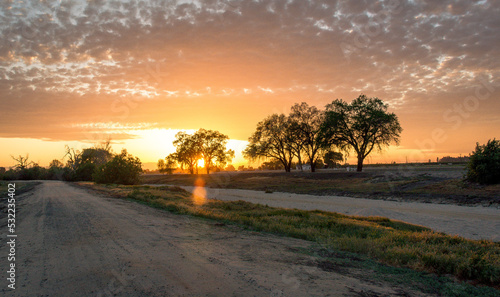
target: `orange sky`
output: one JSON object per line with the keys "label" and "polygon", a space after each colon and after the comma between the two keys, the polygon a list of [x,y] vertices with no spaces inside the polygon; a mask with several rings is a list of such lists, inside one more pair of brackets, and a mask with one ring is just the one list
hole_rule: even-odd
{"label": "orange sky", "polygon": [[500,5],[492,1],[442,1],[438,3],[421,1],[247,1],[115,1],[13,1],[0,3],[0,167],[15,164],[9,156],[29,153],[32,160],[44,165],[63,156],[65,144],[81,149],[111,136],[115,152],[124,147],[145,162],[154,162],[172,152],[172,136],[180,130],[214,129],[231,136],[230,147],[237,151],[236,164],[246,163],[238,154],[260,120],[273,113],[288,113],[292,104],[304,101],[321,108],[338,97],[350,101],[361,93],[384,100],[399,117],[403,131],[400,146],[372,155],[368,161],[372,163],[434,160],[438,157],[471,153],[477,142],[483,143],[500,135],[499,97],[500,59],[499,17]]}

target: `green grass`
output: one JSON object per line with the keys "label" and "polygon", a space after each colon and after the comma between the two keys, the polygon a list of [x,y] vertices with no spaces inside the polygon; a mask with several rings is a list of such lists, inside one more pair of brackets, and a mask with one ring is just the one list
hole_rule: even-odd
{"label": "green grass", "polygon": [[[321,259],[321,268],[328,271],[336,271],[342,273],[342,270],[347,270],[349,274],[354,274],[355,277],[362,279],[366,278],[366,273],[360,273],[356,274],[356,270],[361,271],[368,272],[369,278],[365,281],[374,282],[387,282],[395,286],[407,288],[427,294],[431,294],[439,296],[468,297],[478,296],[476,297],[499,296],[499,291],[489,287],[478,287],[462,282],[457,282],[446,276],[438,276],[425,272],[417,271],[412,269],[385,265],[366,256],[354,253],[342,251],[334,251],[327,249],[322,249],[310,250],[304,249],[299,252]],[[404,297],[409,295],[400,295]]]}
{"label": "green grass", "polygon": [[[361,254],[394,267],[402,267],[444,275],[451,275],[460,280],[470,282],[477,285],[497,286],[500,282],[500,243],[485,240],[476,241],[434,232],[427,228],[381,217],[367,217],[349,216],[331,212],[276,208],[242,201],[231,202],[212,200],[195,199],[188,192],[176,187],[151,188],[147,186],[101,186],[93,185],[92,187],[103,192],[111,193],[116,197],[127,198],[176,213],[196,216],[244,226],[259,231],[263,231],[317,242],[331,249]],[[477,295],[499,294],[497,290],[490,288],[483,288],[487,293]],[[473,290],[471,285],[461,284],[464,288],[458,291]],[[195,203],[200,200],[204,203]]]}

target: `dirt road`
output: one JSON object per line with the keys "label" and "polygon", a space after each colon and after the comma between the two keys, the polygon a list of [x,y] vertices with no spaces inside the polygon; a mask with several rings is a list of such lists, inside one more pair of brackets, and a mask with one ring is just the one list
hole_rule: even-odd
{"label": "dirt road", "polygon": [[[6,272],[2,277],[0,295],[5,296],[411,296],[421,296],[420,294],[373,279],[371,271],[353,273],[345,269],[322,269],[318,259],[298,252],[300,248],[314,248],[310,242],[246,231],[234,226],[220,226],[214,222],[171,214],[132,202],[117,199],[95,196],[65,183],[45,181],[31,193],[18,196],[16,234],[16,290],[7,289]],[[3,243],[0,247],[0,266],[2,271],[7,270],[8,247]],[[7,228],[2,220],[3,234],[7,234]]]}
{"label": "dirt road", "polygon": [[[495,241],[500,241],[500,208],[477,206],[472,207],[447,204],[436,204],[413,202],[402,202],[333,196],[321,196],[287,193],[265,193],[261,191],[209,188],[205,188],[207,198],[231,201],[243,200],[254,203],[266,204],[275,207],[294,208],[308,210],[320,210],[336,212],[350,215],[371,216],[381,216],[414,224],[425,226],[437,231],[472,239],[489,239]],[[193,191],[195,187],[189,186],[180,186],[189,191]]]}

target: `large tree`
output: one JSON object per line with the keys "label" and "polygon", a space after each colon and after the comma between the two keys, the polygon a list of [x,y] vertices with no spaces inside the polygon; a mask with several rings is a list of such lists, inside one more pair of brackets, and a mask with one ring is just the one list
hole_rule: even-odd
{"label": "large tree", "polygon": [[218,131],[200,129],[191,135],[184,132],[180,132],[176,134],[176,139],[173,143],[176,148],[176,152],[170,155],[167,158],[175,159],[181,166],[186,165],[192,175],[196,171],[198,174],[198,160],[203,159],[207,174],[210,174],[210,168],[214,166],[225,166],[234,156],[234,151],[226,149],[227,142],[229,138],[228,136],[223,134]]}
{"label": "large tree", "polygon": [[198,138],[199,148],[201,154],[204,161],[204,165],[206,169],[206,173],[209,174],[210,169],[213,165],[220,166],[224,167],[235,155],[233,150],[227,150],[226,147],[229,137],[223,134],[218,131],[199,129],[193,136]]}
{"label": "large tree", "polygon": [[316,165],[321,157],[320,153],[326,149],[328,149],[330,145],[323,141],[321,132],[322,124],[324,120],[324,113],[314,106],[310,106],[305,102],[293,105],[289,117],[291,127],[291,131],[293,135],[292,144],[300,163],[301,155],[301,150],[296,148],[301,148],[305,153],[308,159],[308,161],[311,167],[311,172],[315,172]]}
{"label": "large tree", "polygon": [[291,132],[289,118],[283,114],[273,114],[257,124],[256,130],[249,139],[249,144],[243,152],[243,155],[250,160],[255,160],[261,158],[267,159],[268,158],[279,160],[283,165],[286,172],[290,172],[292,162],[294,155],[293,149],[291,144],[294,138]]}
{"label": "large tree", "polygon": [[201,157],[201,153],[199,149],[200,144],[198,143],[198,139],[189,134],[185,132],[181,131],[176,134],[176,140],[172,143],[176,148],[176,152],[168,156],[177,161],[181,166],[181,168],[187,167],[190,173],[190,174],[194,174],[195,167],[197,167],[197,162]]}
{"label": "large tree", "polygon": [[372,152],[374,148],[381,150],[384,147],[388,146],[392,143],[399,143],[400,134],[402,130],[396,115],[387,111],[388,105],[381,100],[375,97],[369,98],[364,95],[359,96],[349,104],[339,98],[326,106],[325,119],[322,126],[322,134],[326,145],[335,145],[347,151],[354,150],[357,155],[357,172],[362,171],[364,159]]}

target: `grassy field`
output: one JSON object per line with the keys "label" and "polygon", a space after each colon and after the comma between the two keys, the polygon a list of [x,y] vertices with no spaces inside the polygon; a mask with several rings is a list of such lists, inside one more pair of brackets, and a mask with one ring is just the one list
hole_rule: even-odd
{"label": "grassy field", "polygon": [[280,171],[254,172],[223,172],[207,175],[187,175],[183,174],[167,175],[142,175],[142,183],[150,184],[193,185],[198,178],[202,178],[207,187],[220,188],[246,189],[270,192],[288,192],[302,194],[325,195],[336,195],[377,199],[386,199],[404,201],[415,201],[435,203],[450,203],[462,205],[487,205],[500,206],[500,185],[483,186],[464,182],[462,178],[464,171],[463,166],[416,166],[412,167],[390,168],[377,168],[368,169],[361,173],[341,171],[323,170],[315,173],[305,172],[297,172],[287,173]]}
{"label": "grassy field", "polygon": [[[178,187],[164,187],[97,185],[90,183],[79,184],[109,196],[137,201],[178,214],[190,215],[219,221],[223,224],[237,224],[253,230],[269,232],[316,242],[325,247],[328,252],[356,253],[349,257],[369,259],[396,267],[410,268],[414,270],[401,276],[394,276],[396,282],[406,278],[417,279],[413,281],[420,286],[440,295],[457,296],[497,296],[500,292],[492,287],[499,289],[500,277],[500,244],[489,241],[476,241],[434,232],[427,228],[379,217],[356,217],[321,211],[307,211],[275,208],[241,201],[229,202],[213,200],[207,201],[200,197],[194,197],[189,193]],[[416,276],[415,271],[422,271],[450,276],[437,281],[428,275]],[[396,275],[403,272],[394,268],[381,268],[380,264],[370,264],[377,266],[377,274],[385,269]],[[342,257],[333,257],[330,261],[334,266]],[[375,262],[360,261],[355,265],[364,266]],[[475,287],[470,284],[490,286],[491,287]],[[464,281],[456,284],[452,279]]]}

